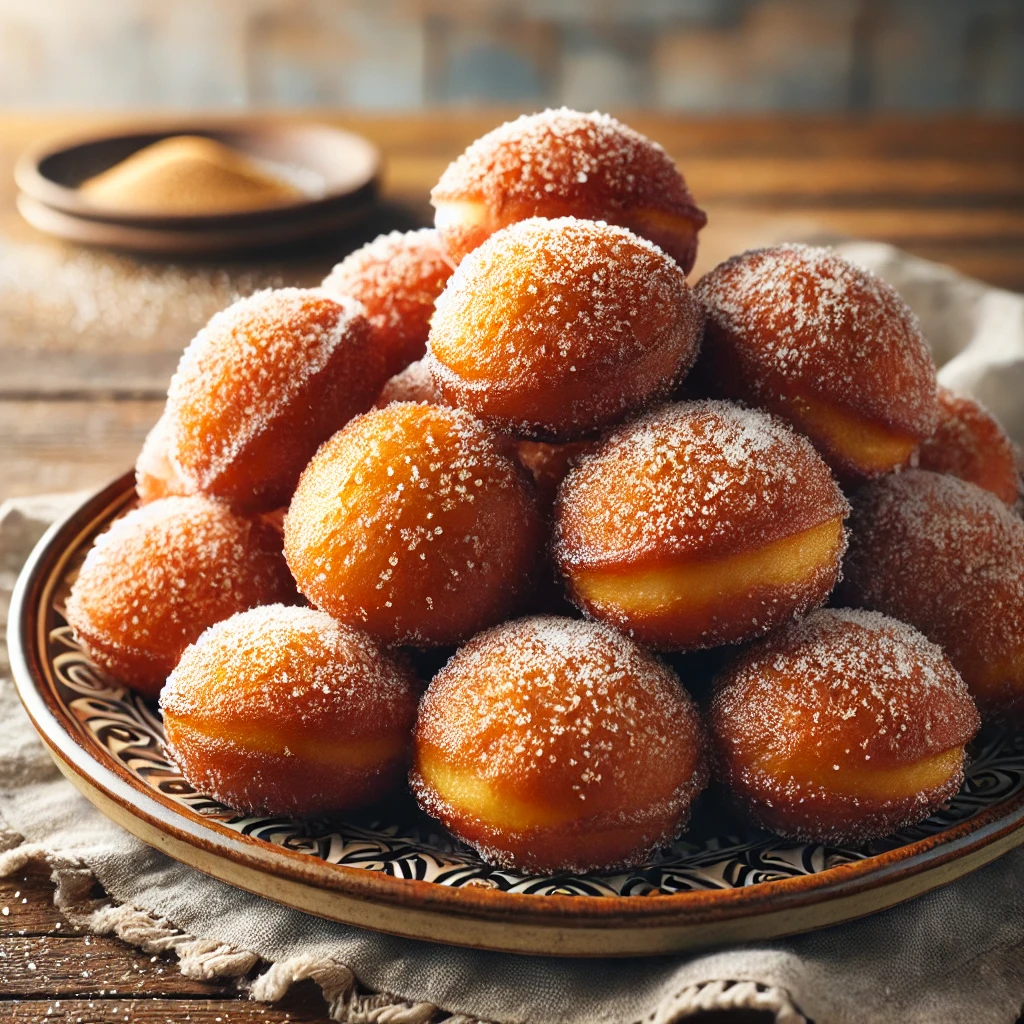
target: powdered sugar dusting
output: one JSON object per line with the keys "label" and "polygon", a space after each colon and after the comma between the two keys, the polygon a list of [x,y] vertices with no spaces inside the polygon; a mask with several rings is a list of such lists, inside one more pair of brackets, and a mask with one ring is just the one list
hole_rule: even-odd
{"label": "powdered sugar dusting", "polygon": [[[578,803],[579,814],[603,814],[620,821],[641,821],[654,810],[661,815],[670,802],[677,822],[706,780],[702,732],[696,707],[670,668],[615,630],[599,624],[548,616],[537,616],[503,624],[471,640],[435,677],[422,701],[417,727],[417,743],[430,747],[452,767],[466,769],[515,793],[538,793],[538,798]],[[414,776],[413,787],[423,805],[438,811],[445,798]]]}
{"label": "powdered sugar dusting", "polygon": [[393,373],[423,354],[435,301],[453,270],[442,252],[435,229],[421,229],[407,232],[394,231],[380,236],[350,254],[331,271],[322,284],[323,291],[335,297],[350,296],[363,303],[380,344],[386,348],[387,370]]}
{"label": "powdered sugar dusting", "polygon": [[116,521],[109,530],[99,536],[89,552],[67,602],[67,620],[85,636],[111,650],[152,656],[164,675],[172,668],[180,651],[211,623],[259,603],[298,598],[281,557],[280,540],[268,526],[234,515],[220,505],[199,497],[170,497],[148,503]]}
{"label": "powdered sugar dusting", "polygon": [[461,639],[461,626],[456,636],[437,635],[454,624],[507,611],[534,560],[540,542],[539,519],[524,474],[506,444],[466,411],[422,404],[395,403],[357,418],[323,445],[302,476],[285,521],[285,545],[289,563],[308,598],[344,620],[362,624],[372,631],[393,629],[392,641],[433,644]]}
{"label": "powdered sugar dusting", "polygon": [[[988,491],[954,477],[921,470],[911,470],[870,483],[857,494],[852,521],[852,540],[844,565],[843,598],[853,604],[873,608],[911,623],[943,647],[987,711],[995,704],[1004,712],[1024,705],[1021,680],[1010,666],[1024,664],[1024,522]],[[991,689],[984,677],[1001,665],[1006,676]]]}
{"label": "powdered sugar dusting", "polygon": [[[909,625],[876,612],[845,609],[821,609],[793,622],[753,647],[726,670],[715,695],[712,716],[721,720],[724,742],[736,748],[751,741],[766,757],[788,759],[811,745],[820,749],[824,760],[841,753],[846,764],[903,765],[967,742],[979,724],[965,684],[938,647]],[[764,729],[765,722],[793,723],[793,728]],[[794,685],[780,686],[780,679],[794,680]]]}
{"label": "powdered sugar dusting", "polygon": [[366,636],[313,609],[273,605],[237,615],[206,631],[183,655],[161,695],[168,749],[194,787],[241,812],[260,815],[318,816],[370,803],[398,784],[406,764],[417,700],[414,676],[404,661],[383,651]]}
{"label": "powdered sugar dusting", "polygon": [[168,457],[169,441],[169,433],[167,416],[164,412],[147,435],[136,461],[135,469],[136,483],[136,490],[142,503],[165,497],[186,495],[191,490]]}
{"label": "powdered sugar dusting", "polygon": [[553,547],[561,566],[585,567],[659,560],[668,555],[704,559],[724,556],[772,542],[848,513],[848,507],[829,471],[807,439],[770,414],[720,401],[696,401],[664,405],[609,434],[595,453],[582,456],[561,485]]}
{"label": "powdered sugar dusting", "polygon": [[375,403],[375,408],[383,408],[393,402],[425,402],[431,404],[445,404],[434,383],[429,362],[423,358],[410,364],[386,382]]}
{"label": "powdered sugar dusting", "polygon": [[430,366],[442,394],[529,437],[574,430],[578,434],[615,418],[641,403],[667,394],[695,360],[703,315],[678,266],[656,246],[625,229],[598,222],[566,217],[553,220],[531,218],[495,233],[460,264],[437,303],[428,346]]}
{"label": "powdered sugar dusting", "polygon": [[1022,483],[1017,454],[1012,441],[992,415],[974,399],[957,395],[946,388],[939,387],[940,422],[934,433],[920,447],[918,465],[923,469],[949,474],[990,490],[1006,504],[1013,506],[1020,500]]}
{"label": "powdered sugar dusting", "polygon": [[888,800],[856,795],[857,787],[846,782],[847,773],[899,769],[965,745],[975,733],[980,721],[964,683],[940,650],[909,625],[873,612],[825,609],[778,631],[740,656],[717,680],[709,718],[724,779],[769,819],[772,829],[809,838],[863,839],[921,818],[959,785],[962,775],[946,781],[939,793],[929,792]]}
{"label": "powdered sugar dusting", "polygon": [[580,112],[564,108],[519,117],[482,136],[445,170],[431,194],[432,203],[467,197],[483,199],[500,209],[507,205],[546,204],[559,200],[599,200],[609,214],[631,203],[652,203],[692,218],[699,226],[705,223],[673,161],[658,144],[606,114]]}
{"label": "powdered sugar dusting", "polygon": [[827,248],[786,244],[736,255],[712,270],[695,287],[708,312],[707,355],[714,365],[711,374],[722,393],[751,400],[783,412],[779,399],[796,391],[827,398],[866,417],[923,439],[930,434],[937,420],[935,366],[915,315],[890,285]]}
{"label": "powdered sugar dusting", "polygon": [[[255,438],[271,427],[313,378],[324,370],[337,348],[350,340],[353,321],[363,315],[363,306],[348,297],[333,299],[315,290],[288,288],[260,291],[216,314],[186,348],[170,386],[168,400],[172,461],[194,485],[204,490]],[[222,429],[208,432],[206,413],[217,412]],[[185,450],[199,452],[201,457],[183,458]]]}
{"label": "powdered sugar dusting", "polygon": [[161,694],[161,710],[178,718],[212,718],[226,729],[248,722],[277,721],[282,727],[307,723],[315,735],[333,720],[345,736],[374,735],[374,727],[397,701],[407,701],[412,691],[412,674],[365,634],[340,623],[317,609],[273,604],[239,613],[207,629],[186,651]]}

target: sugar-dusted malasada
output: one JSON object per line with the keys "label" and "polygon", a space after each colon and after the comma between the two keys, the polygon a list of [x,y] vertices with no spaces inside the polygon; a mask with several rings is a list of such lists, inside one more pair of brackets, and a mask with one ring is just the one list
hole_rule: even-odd
{"label": "sugar-dusted malasada", "polygon": [[923,470],[910,470],[869,483],[856,494],[851,522],[851,543],[843,567],[842,600],[852,605],[874,609],[909,623],[940,645],[966,682],[983,715],[1024,720],[1024,522],[992,493],[960,479]]}
{"label": "sugar-dusted malasada", "polygon": [[969,397],[958,395],[946,388],[939,387],[940,418],[936,431],[920,446],[918,460],[919,468],[952,475],[990,491],[1007,505],[1016,506],[1021,497],[1021,473],[1014,444],[993,416],[977,402]]}
{"label": "sugar-dusted malasada", "polygon": [[168,746],[181,772],[195,788],[236,809],[254,814],[318,815],[360,807],[377,800],[400,783],[408,763],[418,690],[411,668],[362,633],[341,624],[316,609],[271,605],[233,616],[207,630],[183,655],[160,697]]}
{"label": "sugar-dusted malasada", "polygon": [[718,400],[667,404],[612,432],[593,454],[583,456],[562,483],[556,508],[554,554],[575,602],[589,614],[617,626],[644,643],[663,650],[688,650],[751,638],[824,601],[837,580],[846,540],[843,520],[849,509],[829,470],[809,441],[776,417]]}
{"label": "sugar-dusted malasada", "polygon": [[906,624],[873,612],[825,609],[781,628],[740,655],[718,678],[708,717],[718,773],[737,799],[762,825],[783,836],[812,842],[861,843],[922,820],[957,792],[964,778],[965,746],[979,727],[979,718],[965,685],[940,648]]}
{"label": "sugar-dusted malasada", "polygon": [[549,220],[534,218],[499,231],[462,262],[438,301],[428,344],[428,358],[437,388],[449,404],[463,406],[499,428],[525,438],[566,441],[585,436],[670,393],[696,359],[704,314],[677,264],[654,245],[623,228],[572,218]]}
{"label": "sugar-dusted malasada", "polygon": [[396,403],[359,417],[323,445],[302,475],[285,520],[285,553],[299,588],[314,604],[344,622],[362,628],[384,642],[429,646],[457,643],[509,615],[532,583],[544,537],[531,481],[516,460],[510,444],[495,435],[465,411],[427,404]]}
{"label": "sugar-dusted malasada", "polygon": [[700,372],[701,382],[711,393],[764,407],[790,420],[813,440],[827,462],[845,479],[858,480],[880,475],[909,462],[917,445],[930,436],[938,421],[936,370],[915,316],[891,286],[828,249],[795,244],[750,251],[725,261],[702,278],[695,288],[708,313]]}
{"label": "sugar-dusted malasada", "polygon": [[493,864],[534,872],[587,871],[641,863],[655,848],[670,843],[685,826],[693,801],[706,782],[704,739],[697,708],[668,667],[623,635],[605,625],[540,615],[505,623],[471,640],[435,677],[422,700],[416,727],[414,765],[410,780],[420,805]]}
{"label": "sugar-dusted malasada", "polygon": [[353,416],[369,408],[387,376],[362,306],[350,298],[334,299],[321,292],[288,288],[260,292],[215,315],[186,349],[170,387],[167,410],[170,459],[191,489],[226,501],[242,511],[262,511],[286,504],[301,471],[318,446]]}
{"label": "sugar-dusted malasada", "polygon": [[148,696],[156,697],[183,650],[210,626],[235,613],[262,604],[299,600],[282,555],[280,536],[267,524],[235,515],[219,504],[200,497],[172,497],[153,501],[119,519],[94,543],[72,588],[66,607],[67,620],[94,660],[118,680]]}
{"label": "sugar-dusted malasada", "polygon": [[349,255],[333,269],[323,282],[322,289],[332,296],[349,296],[362,303],[373,330],[375,341],[384,359],[386,374],[394,374],[424,355],[434,303],[452,272],[452,266],[441,251],[436,232],[432,229],[384,234]]}
{"label": "sugar-dusted malasada", "polygon": [[583,113],[563,108],[525,116],[501,126],[477,140],[445,170],[431,194],[440,240],[455,264],[499,229],[534,216],[551,219],[573,216],[619,224],[656,243],[688,273],[697,257],[698,233],[708,219],[695,203],[675,163],[659,145],[604,113]]}
{"label": "sugar-dusted malasada", "polygon": [[190,489],[168,457],[169,438],[166,414],[162,414],[147,435],[137,458],[135,468],[136,490],[140,502],[144,503],[167,497],[186,495]]}
{"label": "sugar-dusted malasada", "polygon": [[411,363],[386,381],[376,399],[374,408],[383,408],[392,402],[426,402],[434,404],[444,404],[433,380],[428,361],[424,358]]}

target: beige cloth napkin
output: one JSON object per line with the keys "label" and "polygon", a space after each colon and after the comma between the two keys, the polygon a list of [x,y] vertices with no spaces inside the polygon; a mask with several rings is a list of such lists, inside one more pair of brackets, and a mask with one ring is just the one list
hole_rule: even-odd
{"label": "beige cloth napkin", "polygon": [[[703,1009],[760,1009],[772,1012],[778,1024],[846,1024],[898,1020],[907,1024],[1011,1024],[1024,1001],[1024,849],[1013,853],[952,885],[870,918],[807,935],[684,957],[591,962],[502,955],[396,938],[322,921],[237,890],[171,861],[103,818],[56,772],[17,701],[3,657],[0,661],[0,815],[8,828],[0,837],[0,874],[19,870],[30,859],[46,860],[58,883],[57,900],[76,921],[99,933],[113,933],[149,950],[175,950],[184,972],[205,977],[245,977],[263,960],[272,964],[250,987],[255,999],[279,999],[293,982],[311,976],[323,986],[334,1020],[409,1024],[431,1020],[525,1022],[536,1024],[670,1024]],[[997,413],[1019,443],[1024,442],[1024,297],[990,288],[882,245],[849,242],[840,249],[890,280],[917,310],[948,385],[974,394]],[[16,570],[47,523],[76,502],[66,496],[10,502],[0,514],[0,602],[6,603]],[[112,899],[97,903],[88,897],[93,877],[99,880]]]}

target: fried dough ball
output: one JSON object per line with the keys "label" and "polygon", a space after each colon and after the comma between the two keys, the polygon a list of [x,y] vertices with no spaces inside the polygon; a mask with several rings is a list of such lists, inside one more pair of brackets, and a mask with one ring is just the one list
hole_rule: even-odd
{"label": "fried dough ball", "polygon": [[358,418],[323,445],[302,475],[285,520],[285,554],[300,590],[315,604],[343,622],[360,627],[386,643],[434,646],[455,643],[508,616],[530,584],[545,537],[531,485],[507,446],[467,412],[428,404],[396,403]]}
{"label": "fried dough ball", "polygon": [[918,444],[931,435],[938,421],[936,370],[915,316],[891,286],[828,249],[789,244],[744,253],[721,264],[702,278],[695,290],[708,311],[700,375],[711,394],[748,402],[782,415],[810,438],[841,479],[856,481],[880,475],[909,462]]}
{"label": "fried dough ball", "polygon": [[183,774],[196,789],[237,810],[251,814],[311,816],[353,809],[373,803],[398,785],[407,767],[417,704],[417,684],[409,665],[381,649],[371,638],[314,609],[271,605],[234,615],[205,631],[185,652],[160,696],[168,748]]}
{"label": "fried dough ball", "polygon": [[189,488],[168,456],[169,439],[167,418],[164,412],[146,436],[135,465],[136,492],[142,504],[162,498],[189,494]]}
{"label": "fried dough ball", "polygon": [[615,630],[599,624],[547,616],[538,616],[505,623],[473,639],[435,676],[421,702],[414,738],[414,765],[409,781],[420,805],[492,864],[529,872],[590,871],[639,864],[655,849],[672,842],[685,826],[693,802],[706,782],[704,740],[698,710],[671,669]]}
{"label": "fried dough ball", "polygon": [[585,217],[623,226],[658,245],[688,273],[697,257],[698,233],[708,220],[697,206],[674,162],[660,146],[609,116],[597,113],[583,113],[563,108],[525,116],[501,126],[478,139],[446,169],[430,196],[436,211],[435,223],[444,248],[455,265],[499,228],[536,216],[552,219],[567,216]]}
{"label": "fried dough ball", "polygon": [[689,650],[752,638],[824,601],[835,584],[846,542],[843,520],[849,509],[829,470],[808,440],[768,413],[714,401],[667,404],[612,432],[594,454],[583,456],[562,483],[557,503],[553,553],[575,603],[591,616],[612,623],[645,644],[664,650]]}
{"label": "fried dough ball", "polygon": [[67,600],[66,617],[80,641],[101,669],[149,698],[157,695],[185,648],[212,624],[259,604],[298,601],[298,595],[282,555],[280,536],[266,523],[237,516],[218,503],[194,496],[158,499],[128,513],[97,539],[86,558]]}
{"label": "fried dough ball", "polygon": [[459,266],[437,304],[428,344],[428,358],[437,388],[448,403],[469,409],[500,429],[524,438],[568,441],[580,438],[671,392],[696,359],[703,319],[701,308],[678,266],[656,247],[623,228],[571,218],[548,220],[533,218],[497,232]]}
{"label": "fried dough ball", "polygon": [[859,844],[923,820],[957,792],[964,779],[965,747],[978,729],[980,719],[964,683],[940,649],[907,624],[873,612],[826,609],[785,626],[746,651],[717,678],[708,719],[719,774],[741,804],[764,826],[782,836],[810,842]]}
{"label": "fried dough ball", "polygon": [[1014,444],[993,416],[973,399],[955,394],[947,388],[939,387],[940,421],[934,433],[920,447],[918,465],[923,469],[951,475],[975,484],[993,493],[1008,506],[1017,506],[1021,496],[1021,476]]}
{"label": "fried dough ball", "polygon": [[301,471],[320,443],[355,415],[369,409],[385,378],[382,360],[361,305],[350,299],[333,299],[318,291],[289,288],[259,292],[219,313],[203,328],[185,351],[170,387],[167,410],[171,460],[191,489],[228,502],[242,512],[264,511],[287,503]]}
{"label": "fried dough ball", "polygon": [[[517,458],[533,477],[539,508],[546,517],[551,520],[559,486],[571,467],[582,455],[595,450],[598,444],[594,441],[554,444],[523,440],[515,444]],[[578,617],[579,613],[567,596],[564,582],[549,552],[545,551],[536,588],[523,609],[524,614],[547,614]]]}
{"label": "fried dough ball", "polygon": [[422,229],[415,231],[401,232],[395,231],[379,237],[350,254],[329,273],[321,288],[332,297],[350,296],[363,304],[374,333],[375,341],[383,356],[386,375],[393,375],[424,355],[434,303],[453,270],[440,247],[436,230]]}
{"label": "fried dough ball", "polygon": [[426,402],[432,404],[445,404],[434,383],[427,359],[420,359],[410,364],[387,380],[376,399],[374,408],[383,408],[394,402]]}
{"label": "fried dough ball", "polygon": [[954,477],[921,470],[910,470],[869,483],[856,496],[851,524],[851,543],[843,567],[844,579],[839,593],[844,603],[879,611],[910,623],[943,649],[966,683],[984,717],[1024,721],[1024,522],[990,492]]}

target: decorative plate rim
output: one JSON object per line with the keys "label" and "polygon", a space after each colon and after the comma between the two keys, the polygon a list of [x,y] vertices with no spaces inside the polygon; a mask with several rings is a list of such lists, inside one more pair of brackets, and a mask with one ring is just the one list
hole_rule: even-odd
{"label": "decorative plate rim", "polygon": [[[170,798],[143,787],[124,766],[103,764],[76,731],[50,691],[41,653],[45,648],[46,618],[40,613],[64,566],[79,548],[82,537],[129,502],[134,494],[134,474],[129,471],[90,497],[45,532],[20,573],[12,596],[7,637],[13,680],[30,719],[60,767],[106,815],[109,801],[151,830],[247,869],[371,904],[426,911],[449,920],[460,918],[566,930],[621,927],[686,928],[800,910],[874,890],[881,899],[830,920],[805,921],[802,926],[757,932],[759,938],[805,930],[874,912],[935,888],[983,865],[1024,842],[1024,788],[942,831],[897,848],[808,874],[737,887],[658,894],[654,897],[517,893],[471,887],[458,888],[328,862],[233,830],[214,820],[188,817]],[[385,929],[458,944],[458,937]],[[327,911],[322,916],[343,920]]]}

